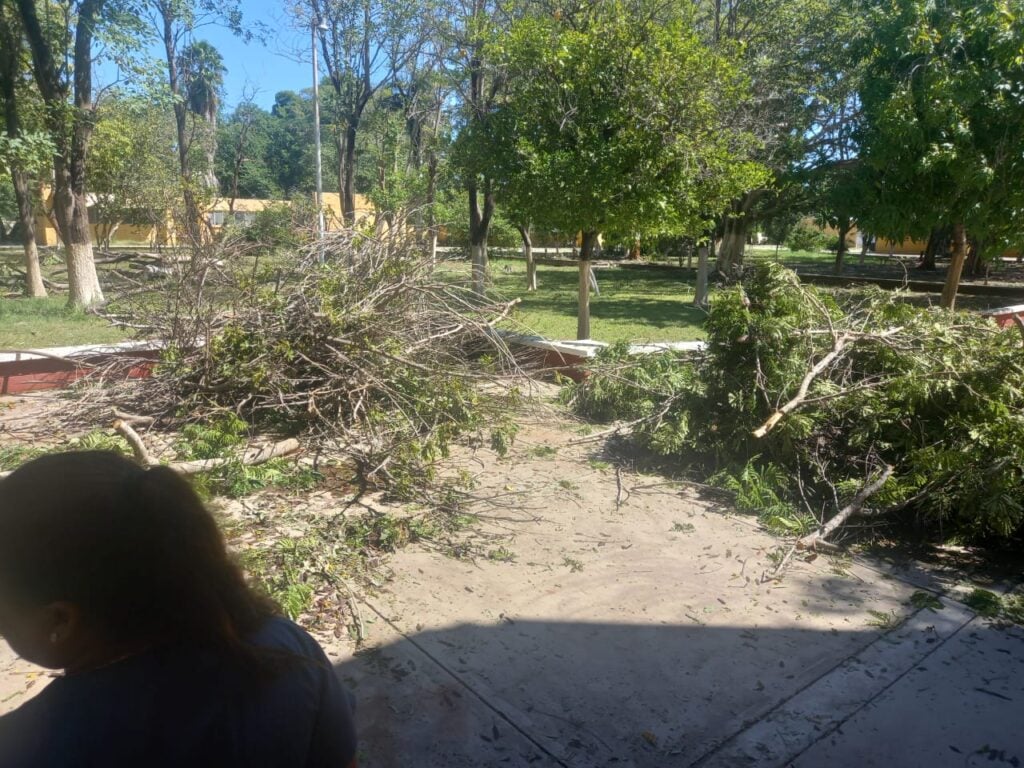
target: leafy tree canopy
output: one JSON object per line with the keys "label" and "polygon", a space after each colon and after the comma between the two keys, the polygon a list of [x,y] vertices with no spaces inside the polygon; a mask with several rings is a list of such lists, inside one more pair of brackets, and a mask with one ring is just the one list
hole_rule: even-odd
{"label": "leafy tree canopy", "polygon": [[1020,42],[1024,37],[1024,4],[1018,0],[891,0],[865,9],[865,35],[860,44],[867,61],[862,89],[863,123],[858,136],[869,192],[864,201],[864,220],[870,230],[896,237],[910,236],[922,238],[937,224],[961,224],[973,235],[987,239],[990,247],[1020,239],[1019,217],[1012,215],[1024,202],[1024,55]]}
{"label": "leafy tree canopy", "polygon": [[755,142],[748,133],[731,130],[720,121],[724,113],[746,95],[746,83],[723,53],[709,52],[681,12],[668,17],[619,2],[603,2],[570,19],[558,15],[522,18],[507,35],[492,44],[494,57],[504,67],[509,84],[509,96],[496,112],[460,137],[462,163],[487,168],[498,181],[501,195],[518,217],[550,229],[652,234],[701,231],[707,214],[747,188],[763,182],[764,171],[749,158]]}

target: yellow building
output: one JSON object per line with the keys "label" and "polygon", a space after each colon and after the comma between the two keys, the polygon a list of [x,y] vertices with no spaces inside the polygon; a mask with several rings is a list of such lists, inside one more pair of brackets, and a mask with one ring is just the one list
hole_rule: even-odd
{"label": "yellow building", "polygon": [[[175,228],[172,212],[168,210],[164,221],[158,225],[121,222],[111,226],[98,222],[92,211],[96,198],[90,194],[90,226],[93,242],[99,245],[109,240],[112,245],[144,245],[150,247],[172,246],[176,244]],[[204,215],[205,223],[215,236],[230,222],[243,227],[253,223],[258,213],[273,205],[290,205],[290,201],[237,198],[233,201],[227,198],[217,198],[206,207]],[[60,239],[52,214],[52,193],[45,187],[41,196],[44,201],[43,210],[36,213],[36,239],[39,246],[60,246]],[[339,193],[322,193],[326,230],[331,231],[343,228],[342,204]],[[356,226],[376,220],[376,210],[365,196],[356,194],[355,199]]]}

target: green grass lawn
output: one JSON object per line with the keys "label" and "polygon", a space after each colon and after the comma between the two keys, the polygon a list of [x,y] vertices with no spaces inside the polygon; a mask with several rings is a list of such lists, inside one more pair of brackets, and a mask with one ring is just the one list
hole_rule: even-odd
{"label": "green grass lawn", "polygon": [[[593,340],[608,342],[684,341],[702,339],[705,313],[693,307],[694,289],[692,282],[671,270],[612,268],[596,270],[601,295],[591,295],[591,331]],[[492,293],[502,299],[522,298],[514,317],[518,324],[532,332],[551,339],[567,340],[576,339],[578,273],[575,267],[538,266],[538,290],[532,293],[525,290],[526,263],[522,260],[496,258],[491,260]]]}
{"label": "green grass lawn", "polygon": [[58,296],[44,299],[12,298],[0,298],[0,349],[26,349],[96,343],[100,344],[121,341],[127,337],[123,331],[112,326],[101,318],[78,311],[69,310],[66,306],[67,298]]}

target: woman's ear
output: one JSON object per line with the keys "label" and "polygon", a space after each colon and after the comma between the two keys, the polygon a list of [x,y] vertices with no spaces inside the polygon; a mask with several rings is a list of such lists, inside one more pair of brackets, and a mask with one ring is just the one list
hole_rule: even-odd
{"label": "woman's ear", "polygon": [[6,638],[14,651],[27,660],[45,667],[55,669],[68,667],[82,654],[84,639],[81,610],[76,604],[64,601],[57,601],[27,611],[18,616],[17,626],[10,628]]}

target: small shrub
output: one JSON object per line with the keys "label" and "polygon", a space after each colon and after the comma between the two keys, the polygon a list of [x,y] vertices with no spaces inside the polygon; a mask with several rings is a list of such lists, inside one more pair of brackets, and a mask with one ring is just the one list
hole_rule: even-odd
{"label": "small shrub", "polygon": [[823,231],[818,227],[809,222],[799,222],[790,229],[785,240],[786,247],[793,251],[819,251],[823,249],[826,243],[826,237]]}

